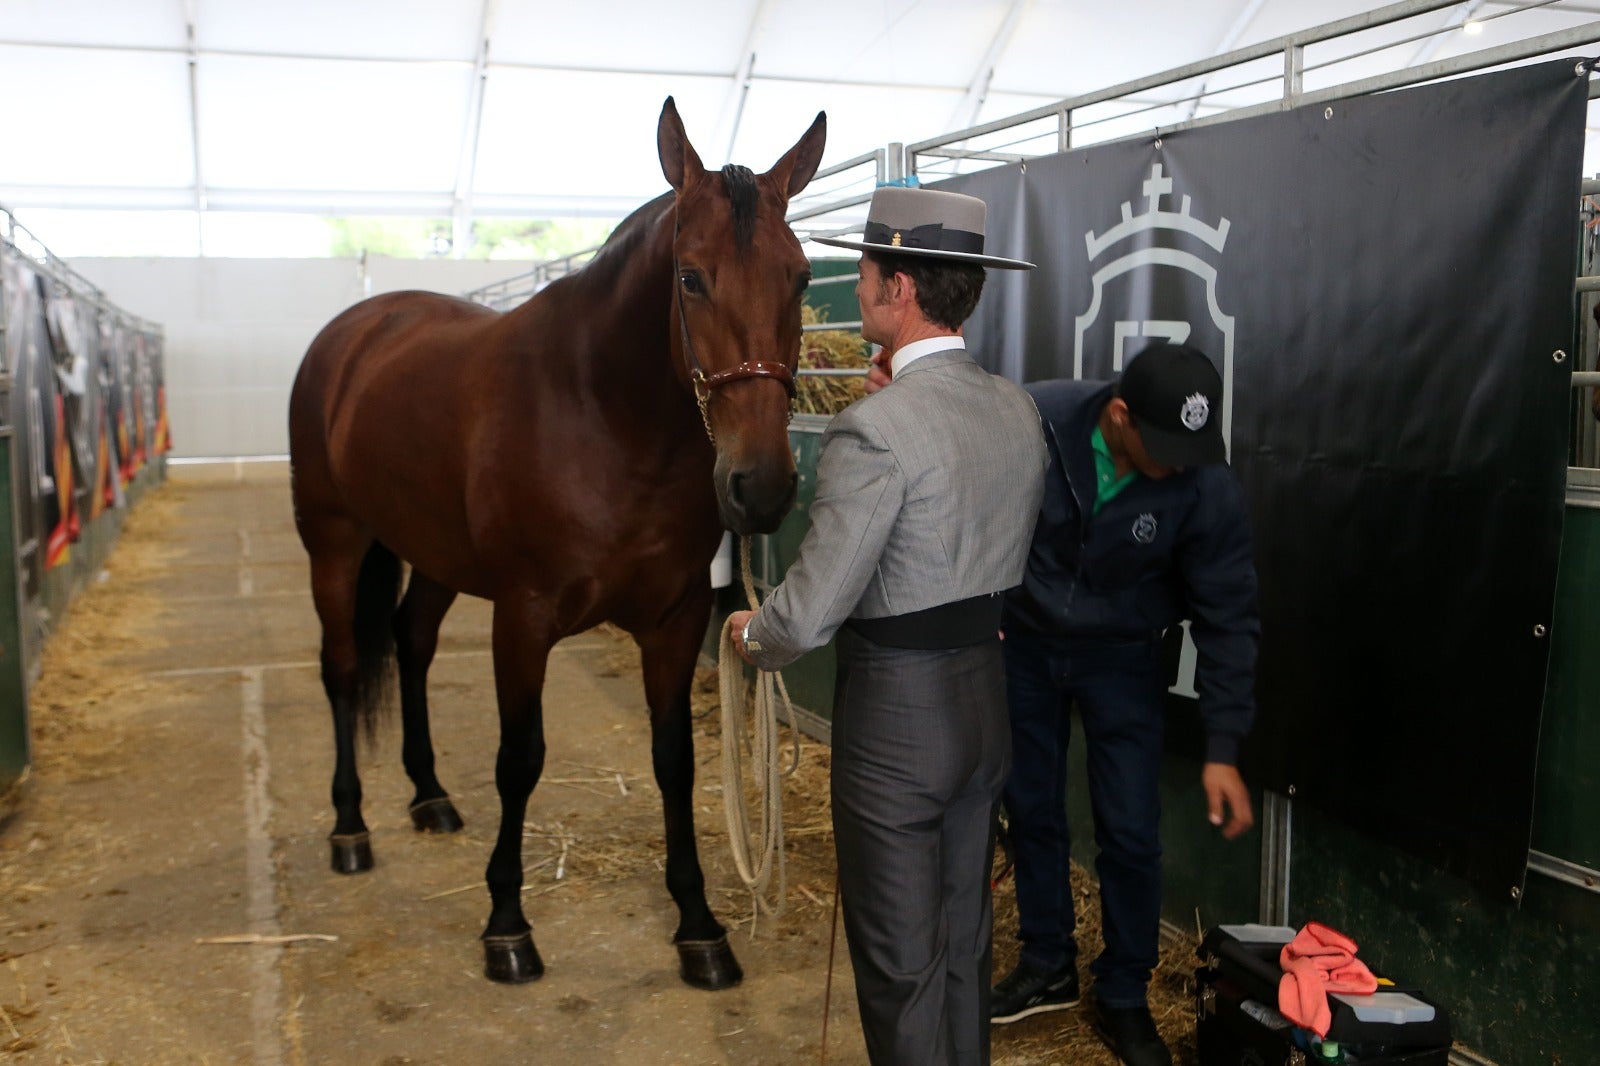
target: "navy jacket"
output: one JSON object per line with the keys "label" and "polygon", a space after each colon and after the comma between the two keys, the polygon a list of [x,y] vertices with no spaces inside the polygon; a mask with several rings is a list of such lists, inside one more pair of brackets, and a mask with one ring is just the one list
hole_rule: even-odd
{"label": "navy jacket", "polygon": [[1005,627],[1021,626],[1046,636],[1118,640],[1147,639],[1188,617],[1197,651],[1196,687],[1207,737],[1206,761],[1236,764],[1239,746],[1254,719],[1254,673],[1259,627],[1256,578],[1245,507],[1236,479],[1225,463],[1189,468],[1158,481],[1139,476],[1095,515],[1096,473],[1091,438],[1100,413],[1114,393],[1110,382],[1051,380],[1026,385],[1040,411],[1050,456],[1043,500],[1022,585],[1007,596]]}

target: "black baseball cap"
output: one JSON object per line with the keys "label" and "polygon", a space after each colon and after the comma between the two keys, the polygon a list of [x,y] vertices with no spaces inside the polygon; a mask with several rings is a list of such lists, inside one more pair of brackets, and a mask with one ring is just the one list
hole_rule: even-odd
{"label": "black baseball cap", "polygon": [[1125,401],[1150,457],[1164,466],[1184,467],[1224,462],[1227,454],[1221,426],[1222,380],[1215,366],[1204,353],[1188,345],[1159,342],[1141,351],[1124,367],[1117,393]]}

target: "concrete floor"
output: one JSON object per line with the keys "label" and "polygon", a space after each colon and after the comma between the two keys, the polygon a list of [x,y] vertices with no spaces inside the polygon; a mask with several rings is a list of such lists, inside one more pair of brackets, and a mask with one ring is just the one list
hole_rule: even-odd
{"label": "concrete floor", "polygon": [[[202,482],[180,469],[140,506],[102,580],[80,597],[50,643],[45,675],[34,691],[35,763],[22,811],[0,830],[0,1055],[24,1063],[766,1063],[816,1060],[821,1033],[832,867],[827,834],[794,837],[789,913],[731,938],[748,976],[739,988],[712,994],[682,985],[670,939],[677,917],[663,884],[660,804],[650,771],[647,719],[636,670],[616,667],[622,642],[595,631],[562,643],[553,654],[545,696],[550,759],[528,814],[527,867],[569,850],[561,881],[549,862],[529,875],[525,904],[548,973],[532,985],[502,987],[484,979],[478,934],[489,910],[482,878],[498,816],[492,773],[496,734],[485,603],[463,599],[447,621],[431,684],[439,772],[468,825],[453,837],[416,834],[408,823],[409,784],[399,765],[397,720],[361,762],[377,867],[347,878],[328,870],[332,733],[317,670],[318,633],[283,472],[242,468]],[[715,758],[701,764],[700,842],[713,905],[727,924],[749,915],[750,899],[731,870]],[[827,1057],[839,1065],[865,1061],[841,939]],[[198,944],[197,938],[247,934],[333,937],[274,946]]]}
{"label": "concrete floor", "polygon": [[[451,837],[414,833],[406,810],[412,791],[399,764],[399,722],[387,722],[360,764],[377,868],[348,878],[328,870],[332,730],[317,671],[318,634],[283,466],[179,467],[133,511],[103,574],[76,599],[46,645],[44,674],[29,695],[35,756],[20,812],[0,825],[0,1060],[22,1064],[523,1064],[765,1064],[818,1062],[828,973],[833,857],[827,810],[827,749],[807,743],[800,772],[784,783],[789,872],[785,914],[750,925],[751,899],[732,868],[724,820],[714,716],[697,724],[699,845],[710,896],[747,974],[742,986],[713,994],[683,985],[670,939],[677,918],[662,881],[661,807],[650,769],[648,721],[631,643],[597,630],[561,643],[552,655],[545,696],[549,763],[527,814],[525,907],[548,972],[534,984],[501,987],[483,978],[479,935],[489,909],[482,879],[499,813],[492,775],[496,737],[487,604],[462,599],[447,620],[429,684],[439,773],[467,824]],[[994,1032],[995,1066],[1104,1066],[1113,1062],[1079,1011],[1035,1016]],[[866,1063],[842,933],[833,975],[826,1062],[846,1066]],[[1182,974],[1193,962],[1177,951],[1161,1023],[1182,1064],[1193,1062]],[[1007,883],[997,894],[996,970],[1014,961],[1015,906]],[[314,938],[283,944],[213,944],[197,940],[243,935]],[[1079,928],[1097,929],[1098,911],[1085,882]]]}

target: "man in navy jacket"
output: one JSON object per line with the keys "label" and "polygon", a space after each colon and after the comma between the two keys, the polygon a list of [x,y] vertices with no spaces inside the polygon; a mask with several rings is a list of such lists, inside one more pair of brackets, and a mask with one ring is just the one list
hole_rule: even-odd
{"label": "man in navy jacket", "polygon": [[1196,683],[1207,742],[1202,777],[1210,821],[1232,840],[1254,824],[1249,793],[1236,767],[1240,744],[1251,726],[1258,623],[1255,574],[1246,514],[1221,433],[1221,379],[1207,356],[1190,346],[1157,343],[1134,357],[1116,383],[1052,379],[1027,386],[1041,411],[1051,463],[1023,584],[1009,594],[1002,624],[1014,762],[1004,795],[1015,862],[1021,953],[1017,968],[994,988],[990,1018],[995,1024],[1077,1005],[1079,994],[1064,796],[1069,708],[1077,703],[1087,744],[1088,784],[1097,842],[1105,950],[1092,964],[1094,1023],[1121,1060],[1135,1066],[1166,1066],[1172,1061],[1147,1008],[1147,985],[1158,957],[1161,878],[1158,792],[1167,683],[1160,654],[1162,632],[1187,617],[1197,652]]}

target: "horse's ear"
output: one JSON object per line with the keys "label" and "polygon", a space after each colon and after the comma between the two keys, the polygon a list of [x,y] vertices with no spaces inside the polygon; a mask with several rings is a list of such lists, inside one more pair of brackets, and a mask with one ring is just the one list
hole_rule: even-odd
{"label": "horse's ear", "polygon": [[823,153],[826,137],[826,112],[819,111],[812,125],[794,146],[768,172],[785,190],[785,199],[791,199],[807,185],[817,171]]}
{"label": "horse's ear", "polygon": [[689,181],[704,174],[704,167],[693,146],[689,143],[683,124],[675,106],[674,97],[668,96],[665,101],[658,124],[658,152],[664,175],[675,191],[681,192]]}

